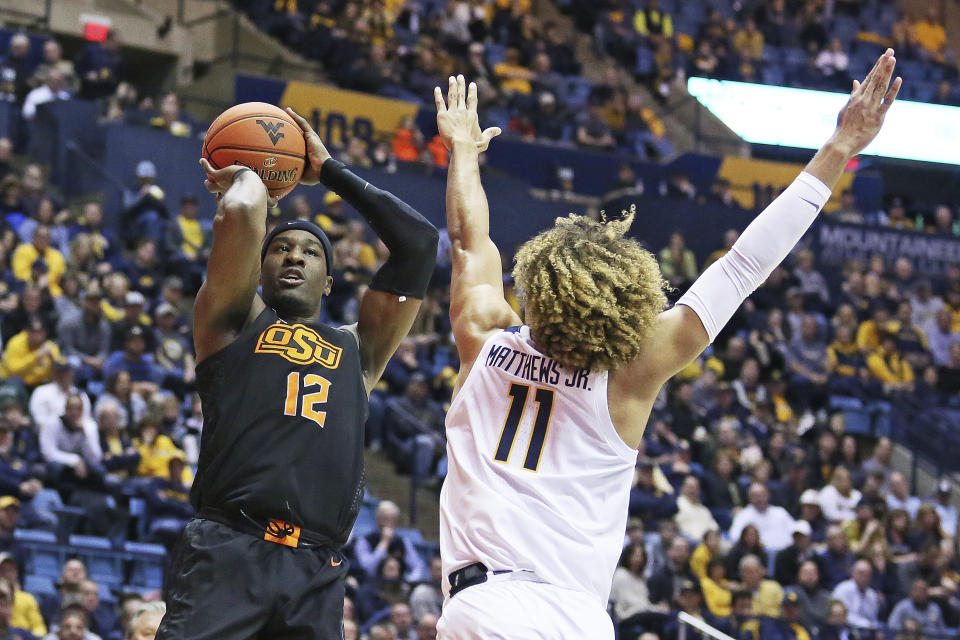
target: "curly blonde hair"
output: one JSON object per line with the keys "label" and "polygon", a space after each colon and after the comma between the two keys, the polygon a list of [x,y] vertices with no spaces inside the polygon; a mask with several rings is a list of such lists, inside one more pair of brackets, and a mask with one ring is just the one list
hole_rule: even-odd
{"label": "curly blonde hair", "polygon": [[557,218],[554,227],[539,234],[524,244],[517,252],[513,273],[516,284],[524,296],[527,312],[526,320],[538,345],[552,358],[564,366],[602,371],[613,369],[635,359],[657,316],[666,306],[665,290],[668,286],[661,274],[656,258],[635,240],[625,236],[636,214],[632,206],[619,220],[596,220],[572,214],[565,218]]}

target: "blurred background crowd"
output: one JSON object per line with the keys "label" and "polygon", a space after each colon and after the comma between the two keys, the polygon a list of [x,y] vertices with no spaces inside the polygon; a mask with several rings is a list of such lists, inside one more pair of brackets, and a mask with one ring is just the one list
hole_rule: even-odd
{"label": "blurred background crowd", "polygon": [[[739,639],[947,638],[960,626],[960,572],[956,484],[945,474],[921,491],[914,471],[897,454],[905,430],[931,428],[960,407],[960,266],[918,274],[909,258],[849,260],[839,273],[824,273],[813,251],[803,246],[752,296],[708,352],[669,383],[658,400],[638,457],[622,558],[612,586],[610,609],[621,639],[678,638],[681,610]],[[174,180],[159,170],[165,149],[143,149],[115,200],[70,196],[34,151],[46,132],[36,118],[51,101],[91,102],[99,123],[151,128],[179,138],[202,139],[207,121],[182,108],[179,96],[134,71],[119,29],[65,57],[58,38],[12,30],[0,66],[0,101],[12,105],[20,124],[0,139],[0,619],[0,638],[144,638],[162,611],[159,594],[165,557],[193,511],[188,500],[204,422],[194,385],[191,303],[203,279],[215,202],[205,193],[169,195]],[[751,212],[776,193],[761,194],[746,206],[722,178],[705,188],[679,170],[656,182],[637,175],[634,162],[667,162],[678,156],[663,114],[689,75],[844,91],[887,42],[896,46],[909,98],[956,105],[957,60],[934,2],[921,14],[892,2],[765,0],[698,2],[659,0],[560,0],[545,20],[530,0],[263,0],[231,3],[286,48],[318,62],[338,87],[430,106],[433,88],[457,71],[479,84],[484,124],[503,126],[506,139],[609,154],[620,169],[602,185],[603,198],[584,198],[560,169],[558,197],[573,206],[653,194],[660,216],[681,202]],[[446,471],[443,420],[459,365],[449,326],[449,241],[441,240],[436,274],[419,316],[372,394],[367,428],[368,464],[388,468],[388,478],[411,477],[415,492],[433,503]],[[442,601],[435,531],[404,527],[397,502],[368,495],[347,551],[352,569],[344,607],[346,638],[434,639]],[[299,189],[268,213],[268,225],[294,217],[318,222],[334,242],[334,284],[323,319],[335,324],[355,322],[359,299],[387,251],[333,192],[310,198]],[[442,176],[448,157],[432,132],[410,116],[375,141],[348,136],[332,151],[356,170]],[[957,237],[957,201],[916,201],[888,192],[881,206],[863,207],[849,188],[826,218],[847,224]],[[692,250],[682,230],[651,247],[676,296],[736,241],[738,230],[714,227],[709,251]],[[510,273],[511,248],[503,247],[507,300],[520,312]],[[610,56],[592,81],[583,77],[597,54]]]}

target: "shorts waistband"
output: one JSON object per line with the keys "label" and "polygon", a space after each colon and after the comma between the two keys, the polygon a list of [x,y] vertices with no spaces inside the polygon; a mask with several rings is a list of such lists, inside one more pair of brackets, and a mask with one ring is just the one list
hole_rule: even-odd
{"label": "shorts waistband", "polygon": [[262,518],[250,515],[241,510],[234,514],[223,510],[212,508],[204,508],[198,513],[198,517],[220,523],[236,530],[270,542],[293,548],[328,548],[336,551],[337,547],[330,538],[319,533],[304,529],[299,526],[281,519],[269,518]]}
{"label": "shorts waistband", "polygon": [[514,580],[543,583],[547,582],[531,570],[490,570],[482,563],[474,563],[449,574],[448,578],[450,586],[449,597],[453,597],[463,589],[490,581]]}

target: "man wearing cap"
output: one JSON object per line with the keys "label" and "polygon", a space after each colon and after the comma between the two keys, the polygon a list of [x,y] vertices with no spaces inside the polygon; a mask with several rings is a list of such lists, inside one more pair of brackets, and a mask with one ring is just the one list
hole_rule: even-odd
{"label": "man wearing cap", "polygon": [[205,232],[198,218],[197,198],[192,194],[187,194],[181,197],[179,215],[168,227],[165,242],[165,252],[168,257],[168,265],[171,270],[176,270],[188,284],[190,291],[196,291],[202,282],[203,269],[209,256],[211,241],[209,234]]}
{"label": "man wearing cap", "polygon": [[800,519],[794,522],[791,532],[793,537],[793,544],[778,553],[775,560],[774,579],[782,585],[791,585],[796,583],[799,568],[804,561],[816,561],[817,554],[811,544],[812,528],[806,520]]}
{"label": "man wearing cap", "polygon": [[958,511],[956,507],[951,504],[952,493],[953,489],[952,485],[947,479],[942,479],[938,484],[933,503],[936,511],[940,518],[942,528],[947,534],[952,536],[956,534],[958,523]]}
{"label": "man wearing cap", "polygon": [[[148,301],[144,294],[136,290],[126,292],[124,299],[123,316],[119,321],[113,323],[111,327],[111,341],[110,346],[112,351],[123,349],[129,330],[134,327],[150,328],[150,317],[144,311]],[[154,345],[152,332],[145,331],[144,335],[146,342],[147,351],[153,351]]]}
{"label": "man wearing cap", "polygon": [[[436,257],[438,232],[425,218],[391,194],[365,182],[332,158],[307,121],[288,109],[307,140],[309,164],[300,180],[305,186],[322,182],[361,214],[390,251],[390,256],[374,275],[361,302],[356,325],[334,328],[317,321],[332,284],[332,245],[320,226],[303,220],[287,221],[266,234],[268,192],[257,174],[241,165],[217,169],[201,159],[209,190],[218,194],[213,246],[194,310],[194,340],[197,356],[197,386],[205,417],[197,473],[190,496],[199,516],[188,524],[164,594],[169,609],[156,636],[162,640],[203,638],[298,637],[333,640],[342,638],[344,583],[348,565],[340,550],[353,527],[363,496],[363,446],[368,397],[403,336],[410,330],[427,290]],[[212,577],[202,585],[197,574]]]}
{"label": "man wearing cap", "polygon": [[781,607],[781,616],[777,618],[763,617],[759,622],[759,633],[758,637],[764,640],[810,640],[811,636],[809,632],[801,621],[802,606],[800,596],[795,588],[790,587],[784,590],[784,595]]}
{"label": "man wearing cap", "polygon": [[[733,633],[726,620],[713,615],[704,605],[703,595],[699,584],[696,580],[686,579],[679,584],[678,592],[671,606],[674,612],[681,611],[725,633]],[[676,618],[673,618],[664,625],[662,637],[675,638],[679,632],[679,624]],[[689,628],[685,637],[691,640],[709,640],[709,636],[703,635]]]}
{"label": "man wearing cap", "polygon": [[187,341],[176,327],[177,311],[171,304],[165,302],[156,307],[155,316],[154,341],[157,346],[154,352],[154,359],[157,365],[162,371],[165,377],[163,387],[171,389],[181,395],[189,390],[195,379],[195,363],[191,348]]}
{"label": "man wearing cap", "polygon": [[122,233],[128,241],[141,237],[163,238],[167,219],[169,215],[163,190],[156,184],[157,173],[156,166],[149,159],[138,162],[135,171],[137,188],[126,190],[123,195],[124,210],[121,214]]}
{"label": "man wearing cap", "polygon": [[14,531],[20,516],[21,507],[20,502],[17,498],[9,495],[0,497],[0,548],[9,549],[12,545]]}
{"label": "man wearing cap", "polygon": [[48,339],[47,328],[37,316],[29,320],[25,329],[11,338],[5,345],[0,362],[0,379],[18,377],[29,390],[52,380],[53,363],[63,360],[59,347],[53,341]]}
{"label": "man wearing cap", "polygon": [[93,281],[81,293],[81,313],[59,323],[57,330],[58,341],[63,348],[64,355],[74,370],[77,379],[83,385],[90,380],[101,377],[104,364],[110,352],[111,334],[110,324],[104,316],[101,304],[103,294],[100,285]]}
{"label": "man wearing cap", "polygon": [[324,212],[320,213],[316,215],[316,221],[332,241],[335,242],[343,238],[347,232],[347,226],[349,221],[344,212],[344,202],[341,196],[331,190],[326,193],[323,198]]}
{"label": "man wearing cap", "polygon": [[104,366],[104,378],[108,380],[121,370],[127,371],[130,375],[132,383],[143,382],[155,383],[157,376],[156,367],[152,356],[147,351],[146,333],[143,326],[132,326],[126,330],[123,351],[116,351],[111,354]]}

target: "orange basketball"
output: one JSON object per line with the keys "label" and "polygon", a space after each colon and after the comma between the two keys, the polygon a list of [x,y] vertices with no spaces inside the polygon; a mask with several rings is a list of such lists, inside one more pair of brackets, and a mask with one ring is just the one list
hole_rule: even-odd
{"label": "orange basketball", "polygon": [[301,129],[285,111],[271,104],[259,102],[250,102],[237,105],[223,112],[209,127],[204,141],[203,155],[215,169],[235,164],[248,167],[260,176],[272,197],[282,197],[296,186],[304,170],[306,159],[306,144]]}

